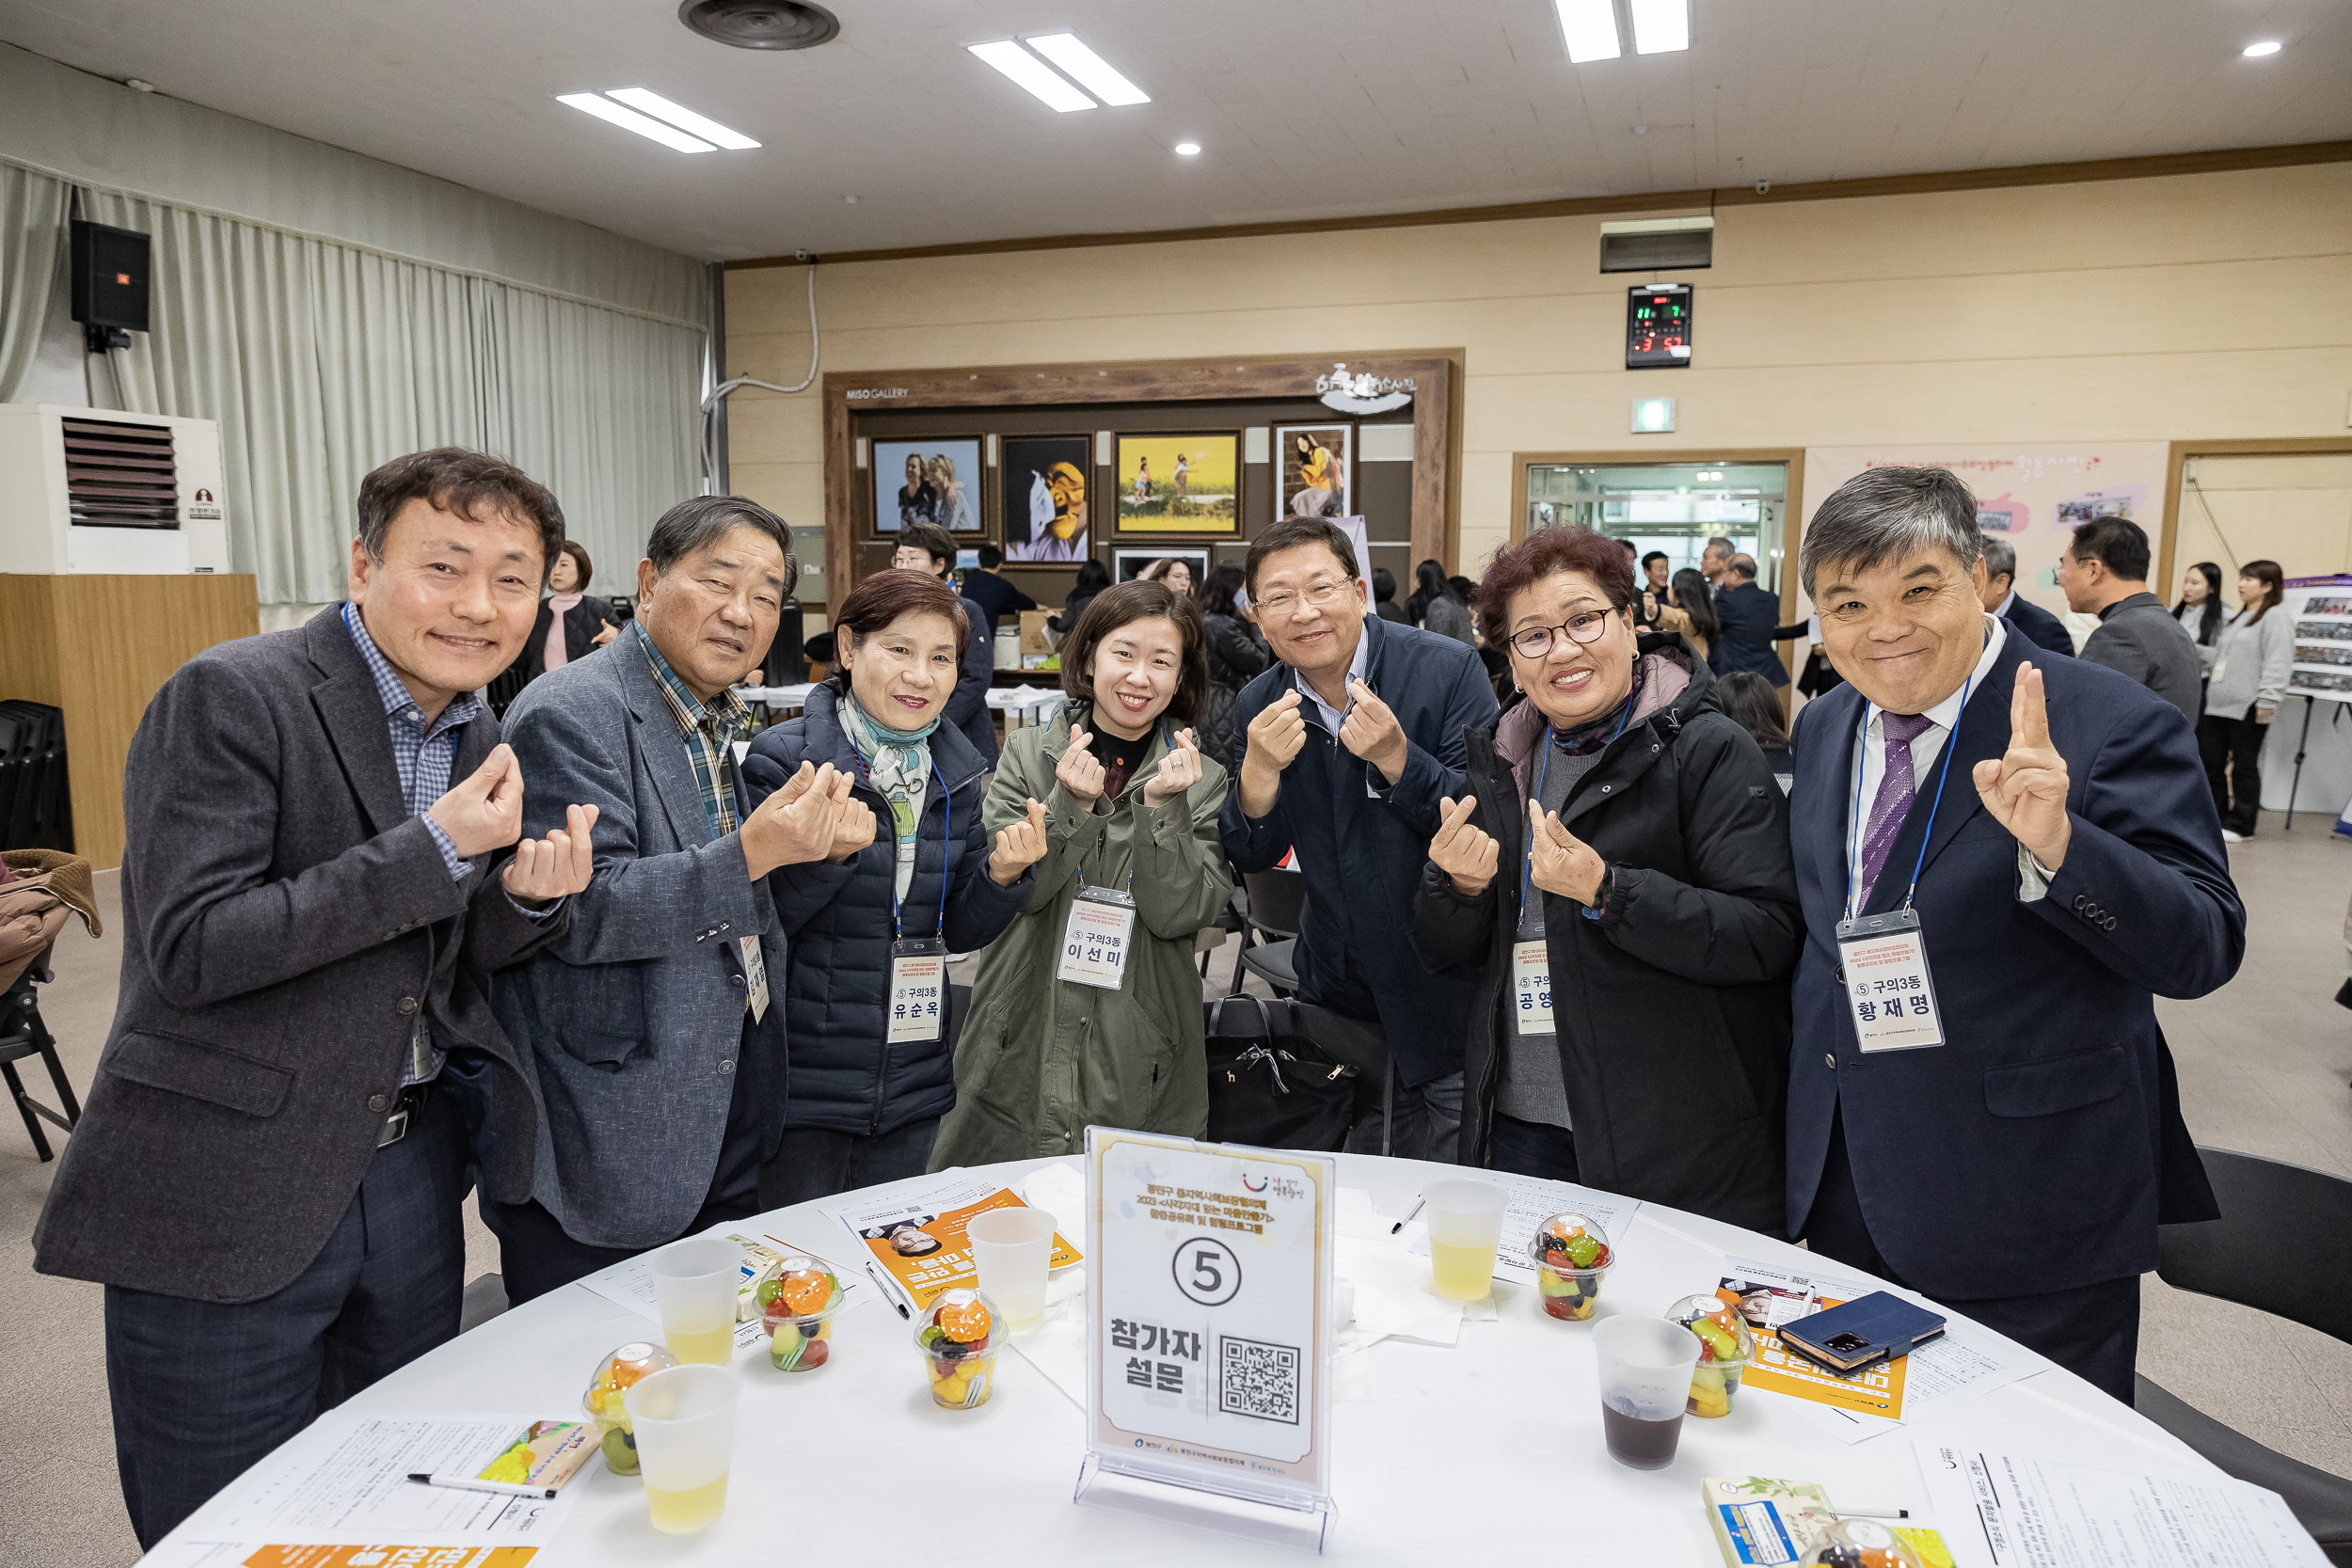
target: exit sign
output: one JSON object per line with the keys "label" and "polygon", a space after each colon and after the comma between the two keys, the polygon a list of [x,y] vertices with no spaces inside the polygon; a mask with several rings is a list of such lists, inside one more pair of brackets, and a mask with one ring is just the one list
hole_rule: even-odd
{"label": "exit sign", "polygon": [[1633,400],[1631,410],[1631,432],[1637,434],[1673,433],[1676,429],[1676,399],[1672,397],[1658,397]]}
{"label": "exit sign", "polygon": [[1656,284],[1630,288],[1629,293],[1625,364],[1628,369],[1686,367],[1691,363],[1693,289],[1688,284]]}

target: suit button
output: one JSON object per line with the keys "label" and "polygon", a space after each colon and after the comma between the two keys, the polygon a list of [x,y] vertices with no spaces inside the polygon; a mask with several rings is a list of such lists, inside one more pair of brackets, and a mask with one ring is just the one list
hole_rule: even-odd
{"label": "suit button", "polygon": [[730,974],[729,978],[732,985],[739,989],[743,987],[745,983],[744,978],[740,975]]}
{"label": "suit button", "polygon": [[367,1107],[372,1113],[382,1114],[389,1110],[389,1101],[388,1096],[380,1093],[370,1096],[367,1101]]}
{"label": "suit button", "polygon": [[2077,895],[2073,902],[2073,908],[2075,912],[2080,913],[2084,911],[2088,900],[2086,895]]}
{"label": "suit button", "polygon": [[720,933],[731,928],[731,927],[728,923],[723,923],[716,928]]}
{"label": "suit button", "polygon": [[1825,1053],[1824,1058],[1825,1066],[1834,1071],[1836,1067],[1836,1059],[1834,1053]]}
{"label": "suit button", "polygon": [[719,1071],[723,1074],[732,1073],[735,1068],[735,1062],[731,1059],[724,1059],[719,1065]]}
{"label": "suit button", "polygon": [[2115,917],[2110,914],[2105,917],[2102,923],[2104,929],[2111,932],[2116,928],[2117,923]]}
{"label": "suit button", "polygon": [[419,1004],[416,998],[405,995],[397,1004],[397,1010],[404,1015],[412,1015],[418,1011]]}

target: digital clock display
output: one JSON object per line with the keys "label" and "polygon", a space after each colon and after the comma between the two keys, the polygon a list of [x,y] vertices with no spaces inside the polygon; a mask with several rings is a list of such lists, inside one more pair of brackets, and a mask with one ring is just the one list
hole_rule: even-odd
{"label": "digital clock display", "polygon": [[1629,289],[1627,318],[1626,364],[1628,368],[1685,368],[1691,363],[1693,289],[1688,284],[1655,284]]}

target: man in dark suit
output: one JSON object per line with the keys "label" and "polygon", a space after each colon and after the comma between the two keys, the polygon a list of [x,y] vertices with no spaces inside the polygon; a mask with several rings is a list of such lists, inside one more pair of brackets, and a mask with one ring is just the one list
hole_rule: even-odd
{"label": "man in dark suit", "polygon": [[[2131,681],[2080,659],[2046,657],[1981,607],[1972,576],[1981,546],[1967,487],[1944,468],[1883,467],[1856,477],[1825,501],[1806,531],[1801,565],[1832,656],[1849,679],[1798,716],[1791,831],[1807,933],[1796,983],[1788,1164],[1789,1230],[1822,1254],[1911,1287],[2026,1344],[2127,1402],[2132,1399],[2140,1274],[2155,1265],[2160,1196],[2202,1181],[2180,1119],[2152,996],[2200,997],[2229,980],[2243,956],[2245,921],[2188,728],[2174,709]],[[1899,1022],[1884,997],[1848,988],[1865,956],[1841,947],[1841,920],[1914,911],[1930,986],[1904,993]]]}
{"label": "man in dark suit", "polygon": [[[997,573],[1003,558],[1000,546],[985,541],[977,546],[978,565],[964,572],[961,592],[964,598],[979,606],[985,619],[985,637],[992,645],[1002,616],[1039,608],[1034,600]],[[981,626],[974,626],[975,637],[983,635]]]}
{"label": "man in dark suit", "polygon": [[[65,1153],[35,1237],[39,1271],[104,1283],[108,1377],[122,1490],[140,1543],[151,1547],[210,1496],[333,1404],[456,1334],[463,1289],[463,1199],[476,1118],[495,1097],[499,1155],[478,1156],[486,1190],[526,1190],[535,1110],[486,1002],[487,974],[563,931],[570,911],[554,903],[587,885],[592,813],[581,809],[495,870],[493,859],[519,837],[524,778],[475,689],[511,663],[529,631],[562,525],[543,488],[500,459],[448,448],[393,460],[362,482],[347,604],[328,608],[301,628],[225,643],[198,656],[165,683],[140,722],[127,763],[121,996],[86,1113]],[[501,1076],[519,1093],[485,1093]]]}
{"label": "man in dark suit", "polygon": [[2060,618],[2015,592],[2015,552],[2009,541],[1996,535],[1983,538],[1983,553],[1975,576],[1982,607],[1989,613],[2002,617],[2035,645],[2053,653],[2073,657],[2074,650],[2073,640]]}
{"label": "man in dark suit", "polygon": [[1756,564],[1751,556],[1734,553],[1725,563],[1716,596],[1716,612],[1722,629],[1709,650],[1708,665],[1719,675],[1744,669],[1763,676],[1775,688],[1788,686],[1789,680],[1774,645],[1780,629],[1779,597],[1756,584]]}

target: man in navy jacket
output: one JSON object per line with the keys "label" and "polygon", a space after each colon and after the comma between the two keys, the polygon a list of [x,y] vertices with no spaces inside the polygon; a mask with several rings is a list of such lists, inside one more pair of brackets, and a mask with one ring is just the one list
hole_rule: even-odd
{"label": "man in navy jacket", "polygon": [[[2227,982],[2242,958],[2245,922],[2189,730],[2174,708],[2127,679],[2080,659],[2049,657],[1981,607],[1972,575],[1981,550],[1973,497],[1948,470],[1888,467],[1856,477],[1825,501],[1805,534],[1801,567],[1832,657],[1850,682],[1807,705],[1797,725],[1791,832],[1807,934],[1796,984],[1788,1163],[1789,1232],[1823,1254],[1902,1283],[2010,1336],[2128,1402],[2132,1397],[2140,1273],[2155,1267],[2160,1176],[2183,1177],[2164,1158],[2185,1141],[2152,996],[2199,997]],[[1941,1043],[1865,1051],[1859,1032],[1884,1001],[1847,995],[1840,918],[1909,906],[1918,918]]]}
{"label": "man in navy jacket", "polygon": [[1774,644],[1781,621],[1779,597],[1756,585],[1755,560],[1743,554],[1734,554],[1726,563],[1714,602],[1721,630],[1709,650],[1709,667],[1719,675],[1743,670],[1759,674],[1775,688],[1788,686],[1788,678]]}
{"label": "man in navy jacket", "polygon": [[1476,651],[1452,639],[1367,616],[1368,599],[1351,541],[1325,520],[1292,517],[1259,535],[1246,558],[1247,585],[1259,623],[1278,661],[1238,693],[1232,720],[1244,751],[1220,822],[1223,844],[1240,871],[1267,871],[1294,846],[1310,892],[1295,958],[1301,999],[1384,1027],[1398,1079],[1392,1148],[1398,1156],[1453,1161],[1460,1118],[1466,1020],[1476,1000],[1473,975],[1429,974],[1411,947],[1412,906],[1442,799],[1462,793],[1466,732],[1494,721],[1498,705]]}
{"label": "man in navy jacket", "polygon": [[2074,643],[2062,620],[2043,608],[2021,596],[2015,590],[2015,548],[2005,538],[1988,537],[1983,540],[1983,553],[1977,575],[1980,602],[1987,612],[2004,618],[2027,640],[2044,650],[2073,657]]}

